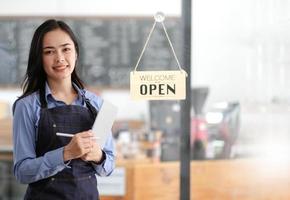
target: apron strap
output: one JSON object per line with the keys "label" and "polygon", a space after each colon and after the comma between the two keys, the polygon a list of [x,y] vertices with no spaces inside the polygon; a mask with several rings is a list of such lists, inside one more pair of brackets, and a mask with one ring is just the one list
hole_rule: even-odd
{"label": "apron strap", "polygon": [[40,87],[39,94],[40,98],[41,108],[47,108],[47,102],[45,98],[45,86],[41,88]]}
{"label": "apron strap", "polygon": [[89,99],[85,97],[85,91],[83,90],[81,90],[81,95],[86,104],[86,105],[90,112],[91,116],[95,119],[98,113],[95,107],[91,104]]}

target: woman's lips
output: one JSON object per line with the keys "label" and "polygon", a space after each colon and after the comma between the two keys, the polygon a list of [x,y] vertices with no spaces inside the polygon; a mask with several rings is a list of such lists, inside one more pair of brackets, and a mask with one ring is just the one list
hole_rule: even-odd
{"label": "woman's lips", "polygon": [[60,65],[58,66],[54,66],[53,68],[54,70],[58,70],[58,71],[66,69],[68,66],[69,65]]}

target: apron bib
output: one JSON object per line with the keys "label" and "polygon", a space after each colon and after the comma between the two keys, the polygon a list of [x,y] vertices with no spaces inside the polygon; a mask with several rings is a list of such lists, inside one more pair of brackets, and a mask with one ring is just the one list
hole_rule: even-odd
{"label": "apron bib", "polygon": [[[65,146],[70,142],[71,138],[56,136],[56,132],[60,132],[74,134],[91,129],[97,114],[96,110],[85,97],[83,93],[82,95],[87,107],[85,107],[74,105],[68,105],[56,107],[48,109],[44,96],[40,94],[41,107],[38,131],[38,137],[36,143],[36,153],[37,157],[43,156],[47,152]],[[66,168],[59,172],[55,175],[45,179],[29,184],[24,199],[31,200],[99,200],[99,195],[97,187],[97,182],[94,169],[91,163],[79,159],[74,159],[69,163],[70,168]]]}

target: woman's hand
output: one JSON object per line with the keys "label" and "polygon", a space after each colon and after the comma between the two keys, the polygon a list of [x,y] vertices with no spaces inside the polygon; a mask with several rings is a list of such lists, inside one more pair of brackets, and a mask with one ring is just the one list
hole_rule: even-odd
{"label": "woman's hand", "polygon": [[94,141],[92,141],[93,133],[90,131],[86,131],[75,134],[74,136],[71,140],[69,144],[67,144],[64,148],[64,161],[67,161],[73,159],[79,158],[90,152],[94,147]]}
{"label": "woman's hand", "polygon": [[92,139],[92,149],[87,153],[81,157],[82,160],[87,161],[92,161],[97,163],[102,159],[102,155],[103,153],[99,145],[96,141],[96,139]]}

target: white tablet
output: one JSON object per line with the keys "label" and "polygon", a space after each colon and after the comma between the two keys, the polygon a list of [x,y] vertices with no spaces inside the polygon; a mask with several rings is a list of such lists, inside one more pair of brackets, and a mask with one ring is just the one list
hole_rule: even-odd
{"label": "white tablet", "polygon": [[104,100],[102,105],[100,109],[93,125],[92,130],[95,136],[99,138],[97,141],[99,144],[101,148],[103,148],[107,138],[111,131],[114,121],[116,117],[118,108],[107,100]]}

